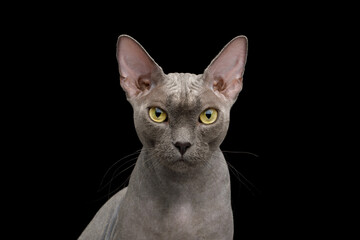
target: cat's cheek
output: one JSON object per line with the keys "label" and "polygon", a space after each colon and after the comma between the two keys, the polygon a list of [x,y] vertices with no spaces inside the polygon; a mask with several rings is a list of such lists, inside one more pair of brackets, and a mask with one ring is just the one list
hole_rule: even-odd
{"label": "cat's cheek", "polygon": [[219,144],[220,146],[221,140],[219,138],[221,134],[221,130],[219,128],[218,124],[217,124],[213,126],[200,126],[200,132],[202,139],[202,141],[208,144],[210,148],[214,147],[218,147]]}
{"label": "cat's cheek", "polygon": [[148,119],[142,118],[141,121],[137,121],[135,126],[137,130],[137,134],[143,146],[150,148],[154,148],[163,137],[165,133],[168,126],[167,125],[169,124],[165,123],[155,123]]}

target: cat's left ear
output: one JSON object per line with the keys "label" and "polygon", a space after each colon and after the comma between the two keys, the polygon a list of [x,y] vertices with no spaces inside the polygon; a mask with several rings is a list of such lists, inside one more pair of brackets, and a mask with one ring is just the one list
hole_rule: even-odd
{"label": "cat's left ear", "polygon": [[238,36],[231,40],[214,59],[206,69],[204,73],[206,83],[216,92],[219,92],[229,100],[233,102],[236,100],[239,93],[242,89],[243,83],[243,75],[244,73],[247,55],[247,49],[248,41],[245,36]]}

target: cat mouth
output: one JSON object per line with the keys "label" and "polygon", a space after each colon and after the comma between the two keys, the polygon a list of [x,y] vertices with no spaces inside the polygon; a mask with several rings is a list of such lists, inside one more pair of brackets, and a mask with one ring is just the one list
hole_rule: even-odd
{"label": "cat mouth", "polygon": [[193,161],[187,157],[183,155],[177,158],[173,161],[173,165],[178,166],[185,166],[190,167],[195,165],[194,161]]}
{"label": "cat mouth", "polygon": [[171,168],[176,171],[181,171],[179,172],[185,171],[191,167],[191,165],[190,161],[186,160],[184,157],[180,157],[180,158],[174,160],[171,165]]}
{"label": "cat mouth", "polygon": [[174,165],[176,163],[187,163],[188,161],[184,156],[181,156],[176,158],[173,160]]}

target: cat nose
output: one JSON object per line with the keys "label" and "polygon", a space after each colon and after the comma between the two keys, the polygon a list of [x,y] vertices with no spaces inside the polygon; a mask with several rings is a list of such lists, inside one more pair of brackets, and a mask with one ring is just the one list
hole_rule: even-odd
{"label": "cat nose", "polygon": [[178,149],[181,154],[181,155],[185,155],[184,154],[186,151],[191,145],[189,142],[177,142],[174,144],[177,149],[178,147]]}

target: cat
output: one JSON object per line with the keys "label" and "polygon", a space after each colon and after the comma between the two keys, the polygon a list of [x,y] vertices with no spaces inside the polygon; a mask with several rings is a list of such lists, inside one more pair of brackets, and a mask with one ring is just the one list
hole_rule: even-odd
{"label": "cat", "polygon": [[230,117],[230,110],[243,86],[243,77],[247,55],[248,39],[242,35],[231,40],[212,61],[203,74],[177,73],[165,74],[162,69],[136,40],[127,35],[120,35],[117,42],[117,56],[120,78],[120,84],[133,108],[135,128],[143,147],[131,175],[128,186],[117,193],[104,204],[81,234],[78,240],[91,239],[131,240],[136,239],[197,240],[201,239],[212,240],[224,240],[233,239],[234,226],[231,199],[229,170],[220,148],[228,129]]}

